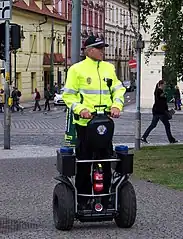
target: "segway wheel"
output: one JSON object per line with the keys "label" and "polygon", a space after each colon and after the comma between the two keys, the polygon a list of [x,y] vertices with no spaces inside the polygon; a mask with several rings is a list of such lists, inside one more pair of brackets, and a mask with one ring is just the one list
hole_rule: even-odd
{"label": "segway wheel", "polygon": [[133,225],[135,221],[136,217],[137,206],[135,190],[130,182],[127,182],[124,186],[123,185],[119,191],[118,202],[118,212],[115,218],[114,218],[116,223],[118,227],[123,228],[131,228]]}
{"label": "segway wheel", "polygon": [[65,231],[66,230],[71,230],[74,224],[75,212],[74,194],[72,191],[67,185],[60,183],[55,186],[53,194],[53,216],[54,222],[56,229]]}

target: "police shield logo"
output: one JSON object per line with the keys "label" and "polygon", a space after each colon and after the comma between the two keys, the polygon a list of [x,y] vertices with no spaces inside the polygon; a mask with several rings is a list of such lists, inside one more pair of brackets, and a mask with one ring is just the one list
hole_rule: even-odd
{"label": "police shield logo", "polygon": [[87,79],[87,83],[90,84],[91,84],[92,80],[89,76]]}
{"label": "police shield logo", "polygon": [[107,131],[107,130],[106,126],[102,125],[100,125],[99,127],[98,125],[97,131],[99,135],[104,135]]}

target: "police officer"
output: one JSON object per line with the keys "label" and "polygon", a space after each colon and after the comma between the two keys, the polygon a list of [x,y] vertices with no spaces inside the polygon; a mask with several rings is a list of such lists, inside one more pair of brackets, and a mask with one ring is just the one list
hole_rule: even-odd
{"label": "police officer", "polygon": [[[89,147],[85,144],[86,132],[86,127],[88,122],[91,118],[91,112],[95,112],[94,105],[107,105],[112,117],[117,118],[119,117],[124,104],[124,99],[125,89],[122,84],[117,78],[114,67],[111,63],[103,61],[104,53],[104,47],[108,47],[109,45],[104,43],[104,40],[91,36],[85,41],[85,51],[86,59],[73,65],[69,69],[63,95],[63,99],[68,107],[72,109],[74,113],[80,115],[80,119],[74,120],[76,127],[78,142],[76,148],[76,157],[81,160],[88,159],[92,157]],[[76,186],[79,194],[91,194],[90,164],[78,164],[76,179]],[[111,178],[111,171],[110,164],[104,168],[104,186],[106,193],[109,189]],[[103,152],[106,157],[111,155],[111,150],[107,149]],[[111,79],[111,87],[107,83],[107,79]],[[112,141],[111,146],[112,148]]]}

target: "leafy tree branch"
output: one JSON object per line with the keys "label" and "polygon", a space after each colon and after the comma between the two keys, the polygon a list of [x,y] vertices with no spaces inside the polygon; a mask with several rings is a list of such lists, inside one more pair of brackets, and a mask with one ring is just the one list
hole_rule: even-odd
{"label": "leafy tree branch", "polygon": [[[168,67],[171,71],[175,72],[180,79],[183,79],[183,12],[181,8],[183,4],[183,0],[138,0],[138,7],[140,19],[141,26],[142,26],[145,32],[151,31],[150,44],[147,57],[147,63],[149,58],[157,47],[163,42],[166,44],[165,61],[165,67]],[[154,22],[154,26],[150,28],[148,21],[148,17],[154,13],[158,13]],[[132,0],[128,0],[129,10],[132,28],[136,36],[137,30],[133,27],[131,8]]]}

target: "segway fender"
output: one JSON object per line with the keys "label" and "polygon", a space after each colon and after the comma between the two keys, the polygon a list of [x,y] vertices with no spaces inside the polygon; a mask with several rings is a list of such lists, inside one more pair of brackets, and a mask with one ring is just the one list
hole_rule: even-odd
{"label": "segway fender", "polygon": [[118,191],[120,189],[128,182],[129,176],[126,175],[124,179],[120,184],[118,188]]}
{"label": "segway fender", "polygon": [[54,178],[54,179],[61,182],[62,183],[66,184],[72,191],[76,191],[75,190],[72,184],[68,179],[68,178],[62,175],[60,175]]}

